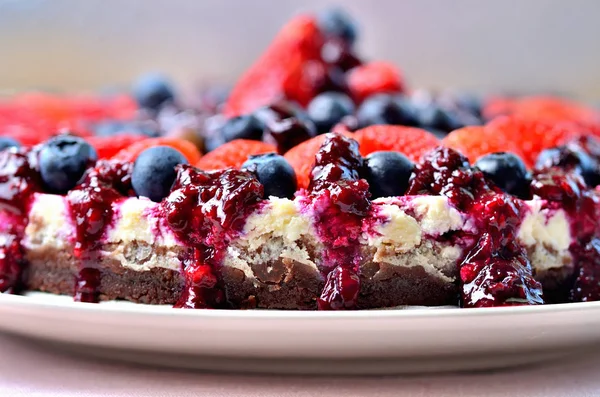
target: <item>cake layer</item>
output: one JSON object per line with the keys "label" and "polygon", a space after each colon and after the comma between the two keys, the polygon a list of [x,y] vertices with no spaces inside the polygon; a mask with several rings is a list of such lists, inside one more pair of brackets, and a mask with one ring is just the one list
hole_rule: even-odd
{"label": "cake layer", "polygon": [[[356,308],[369,308],[408,305],[433,305],[456,304],[458,293],[457,281],[458,261],[462,258],[467,236],[478,235],[473,220],[450,205],[444,196],[407,196],[374,200],[370,215],[364,219],[360,244],[361,262],[360,267],[361,289]],[[314,229],[312,209],[301,205],[301,200],[270,198],[248,217],[242,231],[229,245],[220,270],[227,298],[232,306],[286,309],[315,309],[328,270],[322,260],[323,245]],[[100,271],[100,299],[123,299],[147,303],[175,303],[179,297],[184,283],[181,259],[186,249],[165,225],[160,205],[146,199],[128,198],[114,203],[114,217],[99,247],[98,259],[90,265]],[[26,285],[31,289],[72,295],[79,265],[73,254],[74,229],[67,214],[67,204],[64,197],[37,193],[31,205],[28,224],[22,244],[29,264],[25,277]],[[535,272],[540,277],[567,277],[572,271],[572,260],[568,250],[570,242],[569,222],[563,210],[546,210],[541,200],[527,202],[529,209],[518,234],[519,241],[528,249]]]}

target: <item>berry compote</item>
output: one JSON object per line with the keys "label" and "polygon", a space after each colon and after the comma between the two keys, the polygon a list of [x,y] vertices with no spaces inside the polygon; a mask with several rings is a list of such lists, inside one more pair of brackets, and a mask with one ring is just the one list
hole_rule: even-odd
{"label": "berry compote", "polygon": [[325,286],[318,300],[318,309],[326,310],[352,309],[356,307],[360,286],[359,267],[362,260],[359,240],[363,218],[368,215],[371,205],[369,199],[368,183],[359,177],[363,167],[363,160],[359,152],[357,142],[342,135],[333,133],[327,136],[316,156],[305,204],[312,209],[315,220],[315,228],[326,248],[323,254],[323,265],[325,280]]}
{"label": "berry compote", "polygon": [[113,218],[114,212],[113,204],[117,202],[132,191],[131,184],[132,163],[101,160],[85,174],[84,181],[67,193],[67,199],[71,219],[75,229],[74,255],[78,261],[79,269],[75,282],[74,300],[85,302],[97,302],[101,275],[98,268],[101,260],[99,248],[104,235]]}
{"label": "berry compote", "polygon": [[482,172],[470,166],[466,158],[454,150],[440,147],[427,154],[416,167],[409,184],[407,195],[432,194],[446,196],[455,207],[470,214],[476,222],[477,231],[476,235],[465,233],[459,237],[464,244],[466,253],[460,265],[461,303],[462,307],[475,307],[543,304],[541,285],[533,278],[532,269],[525,249],[518,243],[517,232],[526,210],[522,201],[504,193],[485,178]]}
{"label": "berry compote", "polygon": [[181,242],[188,248],[182,259],[184,270],[185,286],[181,297],[175,306],[181,308],[227,308],[228,304],[219,271],[226,249],[230,241],[240,233],[248,215],[256,209],[263,197],[263,187],[252,173],[230,169],[209,172],[205,172],[188,165],[178,165],[177,170],[177,177],[170,194],[161,204],[164,211],[167,223]]}
{"label": "berry compote", "polygon": [[546,206],[550,209],[564,209],[569,216],[572,240],[569,249],[574,261],[574,274],[572,282],[565,288],[552,291],[552,301],[558,303],[597,300],[600,296],[600,255],[598,239],[600,235],[600,196],[598,190],[589,189],[586,185],[582,176],[570,167],[554,166],[549,168],[534,170],[531,188],[533,194],[537,197],[547,200]]}
{"label": "berry compote", "polygon": [[13,148],[0,151],[0,292],[18,293],[22,288],[22,274],[25,263],[21,242],[28,219],[27,214],[31,199],[35,192],[41,191],[42,182],[37,165],[37,150],[31,150]]}

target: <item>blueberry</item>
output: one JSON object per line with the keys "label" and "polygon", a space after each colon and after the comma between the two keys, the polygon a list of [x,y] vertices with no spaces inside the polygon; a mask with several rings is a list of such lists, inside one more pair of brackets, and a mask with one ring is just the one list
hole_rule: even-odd
{"label": "blueberry", "polygon": [[317,22],[319,27],[327,36],[340,38],[347,42],[350,45],[354,44],[357,37],[358,29],[357,25],[353,18],[345,11],[339,8],[331,8],[317,14]]}
{"label": "blueberry", "polygon": [[242,169],[246,170],[255,174],[264,187],[264,197],[267,198],[270,196],[285,198],[292,198],[297,188],[295,171],[283,156],[273,153],[267,154],[252,156],[242,165]]}
{"label": "blueberry", "polygon": [[276,145],[277,149],[279,153],[284,153],[293,147],[315,136],[317,132],[315,125],[304,110],[294,103],[287,101],[280,101],[273,104],[257,109],[254,114],[257,118],[263,122],[265,126],[263,140],[268,143]]}
{"label": "blueberry", "polygon": [[454,130],[464,127],[464,125],[458,117],[457,113],[440,106],[437,103],[433,102],[425,106],[417,108],[417,115],[419,126],[426,129],[430,128],[443,131],[447,133]]}
{"label": "blueberry", "polygon": [[64,194],[76,186],[84,174],[87,168],[91,166],[97,159],[97,154],[95,150],[91,145],[81,138],[68,135],[59,135],[47,141],[41,148],[39,154],[39,161],[40,173],[43,181],[49,191],[59,194]]}
{"label": "blueberry", "polygon": [[364,177],[369,184],[370,191],[373,199],[384,197],[391,197],[403,195],[407,190],[409,181],[414,165],[408,158],[399,152],[389,151],[380,151],[371,153],[365,158]]}
{"label": "blueberry", "polygon": [[264,126],[261,120],[259,120],[255,115],[244,115],[236,117],[227,120],[220,130],[225,143],[236,139],[261,140],[262,139]]}
{"label": "blueberry", "polygon": [[0,151],[11,147],[15,147],[17,148],[21,146],[19,142],[13,138],[6,136],[4,137],[0,137]]}
{"label": "blueberry", "polygon": [[318,133],[325,133],[330,131],[332,127],[340,121],[344,117],[352,114],[355,107],[353,101],[345,94],[334,92],[326,92],[315,97],[309,104],[307,110],[308,115],[315,125]]}
{"label": "blueberry", "polygon": [[151,122],[146,123],[138,122],[110,121],[104,121],[95,125],[93,129],[95,135],[102,137],[108,137],[123,134],[142,135],[152,137],[158,137],[160,134],[159,128]]}
{"label": "blueberry", "polygon": [[139,155],[134,164],[131,179],[132,185],[135,192],[139,196],[147,197],[153,201],[159,202],[170,193],[171,188],[176,177],[176,172],[175,167],[179,164],[188,164],[186,159],[178,150],[165,146],[155,146],[145,150]]}
{"label": "blueberry", "polygon": [[174,100],[174,90],[168,80],[163,76],[159,74],[146,74],[137,79],[133,88],[133,95],[140,107],[156,111],[164,104]]}
{"label": "blueberry", "polygon": [[591,157],[579,146],[575,145],[568,145],[547,149],[540,153],[536,161],[535,168],[540,169],[545,169],[555,166],[567,169],[573,170],[581,175],[588,186],[596,187],[600,182],[600,175],[598,172],[598,163]]}
{"label": "blueberry", "polygon": [[474,165],[478,168],[502,190],[507,193],[523,198],[527,198],[529,194],[530,177],[526,167],[522,159],[513,153],[505,152],[499,152],[486,155],[480,158]]}
{"label": "blueberry", "polygon": [[376,94],[366,99],[359,107],[356,114],[360,128],[362,128],[370,125],[383,124],[415,126],[419,125],[416,117],[415,110],[411,103],[406,98],[399,96],[394,96],[387,94]]}

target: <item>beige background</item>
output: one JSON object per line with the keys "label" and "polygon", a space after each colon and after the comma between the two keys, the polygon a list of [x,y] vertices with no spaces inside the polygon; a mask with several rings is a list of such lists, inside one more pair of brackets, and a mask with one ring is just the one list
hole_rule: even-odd
{"label": "beige background", "polygon": [[[86,89],[99,87],[108,82],[127,83],[132,77],[145,70],[165,70],[181,83],[191,83],[204,79],[233,80],[267,44],[284,20],[299,10],[318,9],[331,2],[314,0],[295,1],[285,0],[0,0],[0,87],[21,89],[31,87]],[[363,30],[361,46],[369,57],[389,59],[401,65],[413,85],[432,87],[457,86],[482,90],[518,90],[533,91],[550,89],[574,93],[590,99],[600,99],[600,0],[348,0],[342,2],[359,17]]]}

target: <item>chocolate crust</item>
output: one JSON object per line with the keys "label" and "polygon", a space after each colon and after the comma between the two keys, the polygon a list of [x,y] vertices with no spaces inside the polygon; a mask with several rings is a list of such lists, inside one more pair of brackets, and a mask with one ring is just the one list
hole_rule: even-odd
{"label": "chocolate crust", "polygon": [[[264,309],[311,310],[317,309],[317,299],[324,285],[324,279],[314,267],[285,258],[274,262],[250,265],[253,277],[249,277],[244,271],[233,267],[222,267],[222,276],[227,298],[233,308],[248,309],[258,308]],[[456,304],[458,291],[455,283],[432,276],[419,266],[405,267],[365,262],[361,277],[362,285],[357,304],[357,309],[367,309],[411,305],[426,305],[430,306]],[[149,270],[136,271],[123,267],[118,259],[106,255],[96,264],[100,272],[99,299],[104,300],[119,299],[148,304],[175,304],[185,287],[182,273],[168,269],[155,267]],[[70,252],[53,248],[27,250],[26,257],[29,263],[24,273],[24,280],[28,289],[65,295],[73,295],[78,263]]]}

